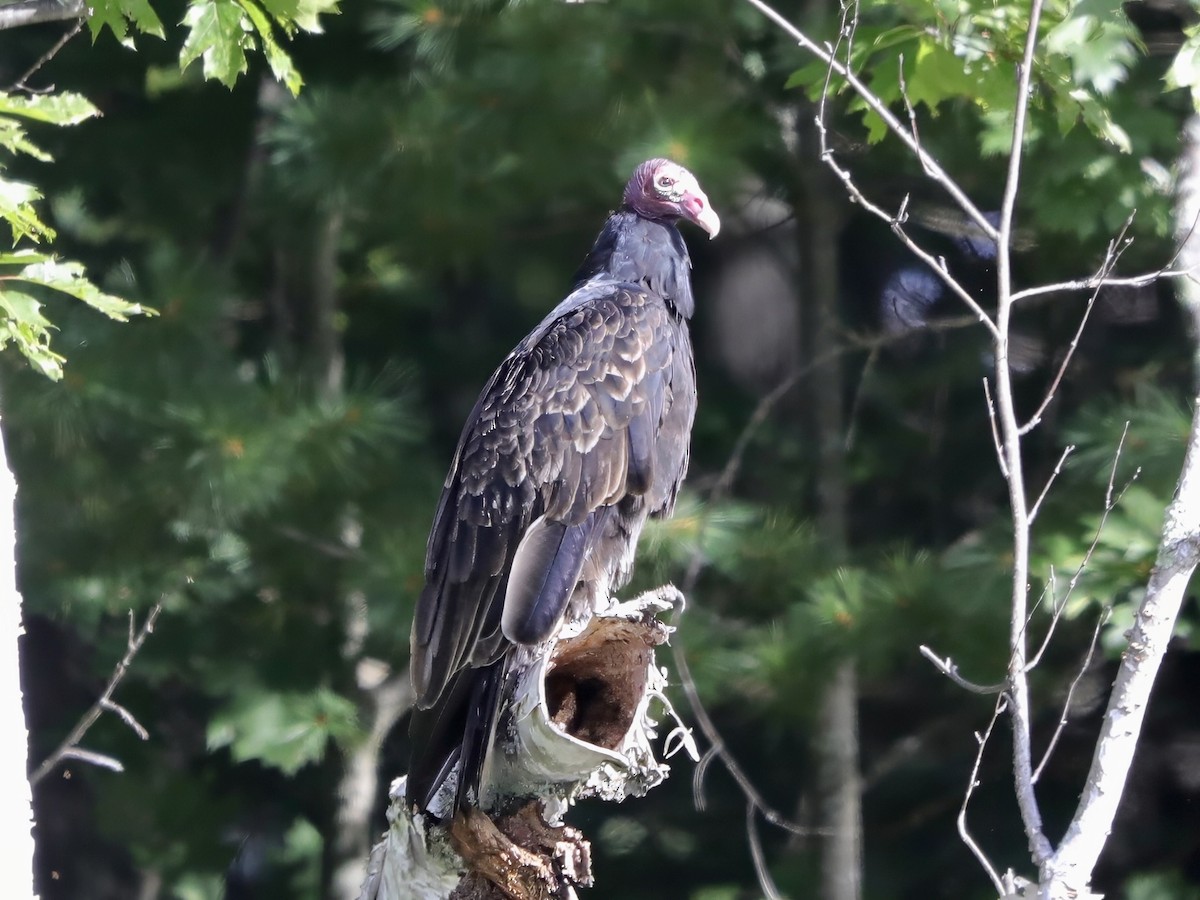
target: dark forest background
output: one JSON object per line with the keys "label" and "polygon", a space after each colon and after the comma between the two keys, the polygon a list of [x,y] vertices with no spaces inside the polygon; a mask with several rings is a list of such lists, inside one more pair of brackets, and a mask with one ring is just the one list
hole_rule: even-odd
{"label": "dark forest background", "polygon": [[[959,690],[917,654],[927,643],[982,683],[1003,678],[1011,532],[980,382],[991,370],[987,339],[882,225],[851,204],[819,162],[811,120],[823,75],[751,8],[726,0],[615,0],[595,3],[360,0],[289,45],[306,87],[293,99],[257,55],[231,89],[178,66],[180,38],[137,36],[135,53],[105,34],[71,40],[36,79],[85,94],[103,114],[76,127],[35,132],[56,161],[13,160],[9,171],[41,186],[58,244],[110,292],[158,309],[159,315],[118,325],[65,298],[47,300],[66,377],[48,382],[10,352],[0,359],[6,439],[19,482],[19,570],[28,627],[22,650],[32,765],[49,754],[104,685],[125,648],[129,610],[165,609],[118,696],[151,733],[141,742],[114,716],[101,720],[85,743],[124,762],[123,775],[71,762],[36,787],[38,888],[45,899],[332,897],[332,874],[383,829],[384,793],[406,757],[402,678],[428,526],[461,423],[492,368],[559,298],[637,161],[667,154],[695,171],[725,225],[716,242],[689,231],[700,305],[694,322],[701,393],[691,474],[676,517],[644,537],[636,585],[687,584],[690,603],[679,628],[700,694],[736,756],[774,807],[803,826],[817,826],[823,699],[832,673],[854,667],[867,898],[988,897],[990,888],[953,824],[992,700]],[[1102,608],[1113,608],[1097,654],[1074,692],[1061,742],[1038,787],[1051,834],[1064,827],[1081,785],[1122,636],[1146,579],[1190,420],[1192,361],[1170,283],[1102,291],[1055,400],[1027,449],[1031,485],[1041,485],[1067,444],[1077,445],[1034,531],[1036,590],[1056,576],[1030,627],[1042,634],[1057,603],[1063,619],[1032,684],[1039,700],[1035,750],[1048,743]],[[1018,221],[1019,284],[1086,276],[1136,207],[1122,272],[1158,268],[1172,256],[1171,179],[1191,98],[1162,82],[1192,13],[1165,5],[1092,4],[1092,30],[1049,41],[1041,97],[1070,84],[1090,91],[1074,116],[1050,100],[1035,109]],[[1111,898],[1200,898],[1200,665],[1193,598],[1162,674],[1129,790],[1095,885]],[[641,801],[575,813],[595,842],[596,898],[758,897],[739,788],[714,764],[694,805],[691,763],[678,756],[673,779]],[[950,71],[970,54],[917,51],[906,57],[924,140],[984,208],[997,209],[1003,181],[1004,70],[966,84]],[[894,206],[909,193],[915,232],[989,305],[994,251],[970,231],[892,138],[876,142],[860,109],[834,98],[832,142],[869,196]],[[903,46],[875,38],[924,23],[994,41],[991,61],[1016,58],[978,19],[1011,6],[919,1],[864,9],[864,60],[885,98]],[[1019,402],[1031,412],[1075,331],[1088,296],[1066,293],[1023,303],[1015,325]],[[1011,787],[1006,729],[998,728],[969,814],[977,838],[1002,865],[1028,858]],[[817,897],[820,839],[760,826],[768,865],[781,891]],[[64,32],[60,23],[0,35],[0,82],[11,83]],[[366,753],[380,776],[369,821],[346,821],[347,765]],[[1094,539],[1117,446],[1128,421],[1116,487],[1132,482],[1109,517],[1078,588],[1065,587]],[[784,15],[832,36],[836,7],[781,2]],[[1077,24],[1073,5],[1048,5],[1048,29]],[[183,2],[156,6],[164,23],[183,19]],[[380,703],[380,684],[395,687],[398,707]]]}

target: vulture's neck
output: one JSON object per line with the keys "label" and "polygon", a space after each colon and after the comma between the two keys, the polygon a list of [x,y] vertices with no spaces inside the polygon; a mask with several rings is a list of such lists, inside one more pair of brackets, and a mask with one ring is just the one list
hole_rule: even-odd
{"label": "vulture's neck", "polygon": [[577,274],[576,288],[600,275],[639,285],[663,298],[681,317],[690,318],[695,309],[690,278],[690,257],[681,235],[673,224],[652,221],[623,208],[610,216]]}

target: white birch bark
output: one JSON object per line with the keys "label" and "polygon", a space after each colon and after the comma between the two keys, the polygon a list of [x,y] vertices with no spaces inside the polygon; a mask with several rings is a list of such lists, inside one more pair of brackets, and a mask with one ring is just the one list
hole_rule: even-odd
{"label": "white birch bark", "polygon": [[25,719],[19,664],[19,639],[22,633],[22,603],[16,581],[16,540],[15,507],[17,483],[6,457],[2,434],[0,434],[0,680],[0,726],[10,737],[0,745],[0,791],[6,811],[0,831],[0,844],[12,866],[6,879],[4,895],[10,897],[33,897],[32,882],[34,844],[32,834],[32,798],[28,776],[28,732]]}

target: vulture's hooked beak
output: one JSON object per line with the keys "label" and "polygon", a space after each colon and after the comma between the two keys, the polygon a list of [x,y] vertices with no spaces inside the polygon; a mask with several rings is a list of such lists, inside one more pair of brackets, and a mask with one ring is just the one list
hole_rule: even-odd
{"label": "vulture's hooked beak", "polygon": [[687,191],[682,200],[682,207],[687,218],[708,233],[710,239],[715,238],[720,230],[720,221],[718,216],[703,192],[697,188],[693,191]]}

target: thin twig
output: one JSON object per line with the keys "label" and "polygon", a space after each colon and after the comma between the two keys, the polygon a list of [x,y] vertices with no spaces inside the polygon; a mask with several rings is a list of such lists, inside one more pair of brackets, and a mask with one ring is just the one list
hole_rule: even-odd
{"label": "thin twig", "polygon": [[1200,223],[1200,211],[1198,211],[1187,231],[1180,241],[1174,253],[1163,267],[1157,270],[1133,276],[1115,278],[1105,272],[1104,262],[1094,275],[1088,278],[1042,285],[1016,292],[1011,296],[1014,303],[1033,297],[1057,293],[1095,289],[1099,287],[1140,287],[1147,286],[1163,279],[1184,278],[1194,278],[1196,273],[1194,265],[1178,271],[1175,266],[1184,248]]}
{"label": "thin twig", "polygon": [[1061,603],[1057,601],[1057,574],[1055,568],[1052,564],[1049,568],[1049,577],[1037,601],[1031,609],[1026,624],[1027,629],[1032,622],[1032,617],[1045,598],[1049,595],[1053,607],[1053,611],[1050,624],[1037,651],[1027,663],[1025,669],[1027,673],[1032,672],[1039,664],[1046,650],[1049,646],[1058,623],[1061,618],[1066,606],[1065,598]]}
{"label": "thin twig", "polygon": [[757,828],[756,817],[756,805],[748,800],[746,808],[746,832],[757,879],[764,896],[771,900],[784,900],[783,896],[779,891],[768,870]]}
{"label": "thin twig", "polygon": [[[710,744],[710,751],[720,758],[725,768],[734,779],[750,804],[759,811],[767,822],[793,834],[801,836],[823,835],[828,832],[824,829],[805,828],[791,821],[767,803],[730,751],[699,696],[678,633],[671,640],[672,656],[680,683],[701,731]],[[693,795],[703,796],[702,784],[693,783]]]}
{"label": "thin twig", "polygon": [[694,807],[699,813],[707,810],[707,800],[704,788],[704,784],[707,771],[713,761],[719,757],[716,745],[711,745],[705,752],[693,770],[692,786]]}
{"label": "thin twig", "polygon": [[960,687],[970,692],[982,695],[994,695],[1002,692],[1006,685],[1002,683],[989,685],[983,685],[970,681],[962,676],[950,657],[940,658],[928,645],[921,645],[919,649],[922,656],[929,660],[939,671]]}
{"label": "thin twig", "polygon": [[1037,499],[1030,509],[1028,517],[1031,526],[1036,519],[1041,506],[1054,482],[1060,473],[1068,457],[1077,447],[1073,444],[1066,446]]}
{"label": "thin twig", "polygon": [[[899,88],[903,103],[907,113],[911,133],[914,141],[920,144],[921,140],[918,126],[918,122],[915,110],[908,95],[904,69],[904,55],[900,54],[898,60],[898,72]],[[925,169],[926,175],[931,174],[928,169]]]}
{"label": "thin twig", "polygon": [[1043,414],[1055,396],[1072,358],[1079,344],[1083,332],[1107,276],[1115,267],[1124,251],[1132,241],[1125,236],[1133,223],[1132,213],[1115,239],[1110,240],[1101,269],[1101,278],[1089,298],[1074,335],[1041,403],[1025,424],[1020,427],[1019,432],[1022,436],[1028,433],[1040,423]]}
{"label": "thin twig", "polygon": [[992,435],[998,463],[1002,475],[1007,481],[1009,474],[1004,450],[1002,446],[999,426],[997,420],[996,407],[992,395],[989,380],[985,377],[983,381],[983,386],[989,417]]}
{"label": "thin twig", "polygon": [[1105,509],[1106,513],[1112,508],[1113,504],[1112,492],[1114,488],[1116,472],[1118,466],[1121,453],[1129,431],[1130,423],[1128,419],[1124,424],[1122,434],[1115,452],[1106,489],[1105,500]]}
{"label": "thin twig", "polygon": [[[1125,493],[1141,473],[1138,468],[1114,499],[1113,493],[1117,468],[1130,423],[1126,422],[1115,452],[1106,490],[1104,507],[1088,548],[1076,568],[1062,598],[1055,597],[1055,610],[1049,628],[1033,658],[1025,666],[1025,672],[1032,672],[1039,663],[1050,642],[1060,618],[1088,566],[1101,538],[1109,516],[1122,499]],[[1048,588],[1052,597],[1056,595],[1055,569],[1050,570],[1050,584]],[[1033,613],[1032,609],[1025,625],[1028,625]]]}
{"label": "thin twig", "polygon": [[817,44],[763,0],[745,0],[784,31],[804,49],[818,58],[844,79],[860,98],[915,155],[928,170],[930,178],[947,192],[958,205],[983,231],[985,235],[994,240],[999,236],[998,231],[958,185],[911,135],[883,101],[846,66],[831,55],[830,51]]}
{"label": "thin twig", "polygon": [[[760,0],[748,0],[782,26],[807,49],[814,51],[827,64],[825,80],[815,119],[819,140],[821,159],[841,181],[851,200],[886,223],[908,249],[936,273],[943,284],[959,297],[985,326],[995,335],[995,324],[978,303],[950,273],[944,259],[935,257],[918,244],[905,230],[909,197],[905,197],[896,213],[890,213],[868,199],[858,187],[849,171],[837,163],[828,142],[828,131],[826,123],[826,105],[833,73],[838,71],[870,105],[878,106],[889,125],[915,152],[929,178],[962,196],[960,202],[970,202],[957,186],[923,148],[913,121],[913,134],[907,133],[883,103],[867,87],[857,80],[849,66],[849,53],[846,65],[838,62],[836,52],[847,29],[848,10],[853,6],[857,23],[857,4],[843,4],[841,26],[836,45],[823,52],[776,12]],[[977,209],[978,222],[986,224],[985,233],[994,237],[997,231]]]}
{"label": "thin twig", "polygon": [[957,819],[957,826],[960,837],[975,856],[988,875],[1000,896],[1006,895],[1006,891],[994,866],[970,833],[966,819],[968,805],[978,784],[978,778],[984,753],[998,719],[1005,710],[1007,703],[1006,697],[1002,695],[997,698],[990,721],[983,735],[975,734],[978,746],[975,759]]}
{"label": "thin twig", "polygon": [[75,746],[65,749],[60,759],[73,759],[117,772],[124,772],[124,767],[122,763],[114,757]]}
{"label": "thin twig", "polygon": [[[868,199],[858,187],[849,171],[837,163],[831,151],[824,147],[821,156],[822,160],[838,178],[852,201],[887,224],[900,241],[931,270],[936,274],[940,281],[969,308],[979,322],[985,326],[995,339],[996,333],[996,324],[970,293],[950,272],[944,258],[934,256],[918,244],[905,229],[905,210],[903,205],[897,213],[893,214]],[[825,140],[825,125],[818,118],[818,129],[823,144]],[[759,0],[747,0],[756,4]]]}
{"label": "thin twig", "polygon": [[1106,606],[1098,619],[1084,660],[1069,686],[1063,705],[1058,724],[1043,754],[1042,758],[1032,774],[1032,780],[1036,785],[1042,772],[1049,761],[1058,742],[1068,722],[1071,703],[1076,688],[1090,667],[1099,639],[1103,627],[1110,618],[1112,610],[1111,606]]}
{"label": "thin twig", "polygon": [[878,360],[880,351],[878,347],[874,347],[870,351],[863,365],[847,416],[846,434],[844,441],[844,448],[848,452],[853,448],[856,432],[856,426],[868,380],[873,373],[875,365]]}
{"label": "thin twig", "polygon": [[[125,654],[117,664],[102,694],[82,717],[57,749],[39,765],[29,778],[31,785],[35,786],[60,764],[65,759],[71,758],[94,762],[99,755],[79,749],[78,744],[106,709],[115,712],[144,740],[149,736],[130,714],[112,700],[112,696],[126,674],[129,667],[154,627],[162,608],[161,600],[153,606],[141,628],[134,634],[134,612],[129,612],[130,630]],[[105,757],[109,761],[102,764],[112,768],[114,762],[119,771],[120,762]]]}
{"label": "thin twig", "polygon": [[10,91],[24,90],[32,94],[43,93],[53,90],[53,86],[45,88],[31,88],[27,83],[29,79],[58,54],[69,41],[81,32],[84,25],[84,19],[79,18],[59,39],[52,47],[48,50],[25,72],[15,81]]}

